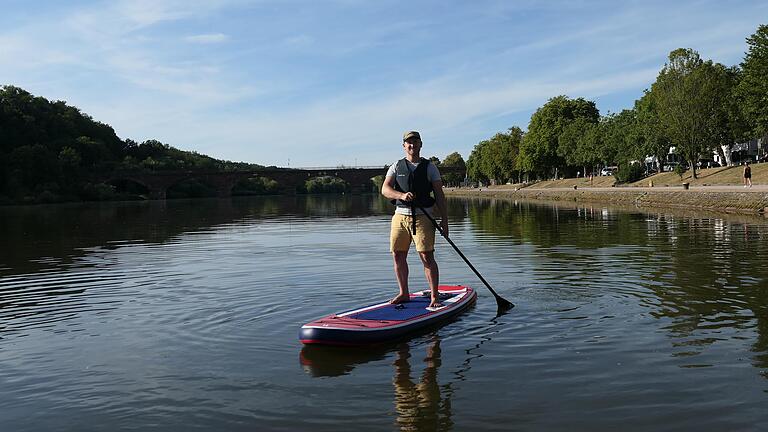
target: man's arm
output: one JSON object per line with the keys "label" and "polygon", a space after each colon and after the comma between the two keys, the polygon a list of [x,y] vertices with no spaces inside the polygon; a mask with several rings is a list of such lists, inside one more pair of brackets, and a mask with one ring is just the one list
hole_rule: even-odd
{"label": "man's arm", "polygon": [[389,199],[398,199],[404,201],[411,201],[413,198],[413,194],[410,192],[405,193],[395,190],[393,186],[395,181],[395,176],[386,176],[382,186],[381,193],[383,196]]}
{"label": "man's arm", "polygon": [[445,197],[443,190],[443,184],[441,180],[437,180],[432,182],[433,189],[436,201],[436,204],[440,215],[441,221],[440,225],[444,236],[448,237],[449,233],[448,222],[447,205]]}

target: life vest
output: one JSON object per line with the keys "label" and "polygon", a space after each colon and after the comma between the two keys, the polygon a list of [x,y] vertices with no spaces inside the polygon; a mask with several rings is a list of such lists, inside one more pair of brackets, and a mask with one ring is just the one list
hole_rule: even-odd
{"label": "life vest", "polygon": [[395,170],[395,180],[394,189],[400,192],[412,192],[414,196],[413,202],[408,202],[400,200],[391,200],[392,204],[410,207],[422,207],[426,208],[431,207],[435,204],[435,199],[432,195],[434,191],[432,184],[428,179],[427,172],[430,161],[424,158],[421,159],[415,170],[411,171],[408,164],[407,160],[404,158],[397,162]]}

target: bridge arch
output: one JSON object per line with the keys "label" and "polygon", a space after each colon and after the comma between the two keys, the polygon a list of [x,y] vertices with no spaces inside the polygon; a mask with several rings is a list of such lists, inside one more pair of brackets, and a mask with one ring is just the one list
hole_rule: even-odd
{"label": "bridge arch", "polygon": [[116,195],[131,198],[146,198],[150,197],[151,193],[150,187],[145,183],[129,177],[116,177],[105,181],[104,183],[114,187],[114,191]]}
{"label": "bridge arch", "polygon": [[327,193],[344,193],[351,192],[351,185],[345,180],[343,178],[331,175],[316,175],[307,178],[301,186],[300,184],[297,192],[310,194]]}
{"label": "bridge arch", "polygon": [[268,177],[255,174],[253,175],[243,177],[234,182],[234,184],[231,189],[231,195],[236,196],[265,195],[276,194],[282,192],[283,186],[277,181]]}
{"label": "bridge arch", "polygon": [[189,177],[181,178],[174,182],[169,183],[166,188],[165,193],[167,199],[188,198],[209,198],[219,196],[219,185],[212,182],[205,176],[198,176],[190,175]]}

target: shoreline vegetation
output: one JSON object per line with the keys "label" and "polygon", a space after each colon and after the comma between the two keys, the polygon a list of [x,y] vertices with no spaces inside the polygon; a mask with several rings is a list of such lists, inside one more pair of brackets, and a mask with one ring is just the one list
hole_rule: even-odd
{"label": "shoreline vegetation", "polygon": [[509,183],[538,183],[542,180],[593,176],[610,171],[621,184],[630,184],[657,172],[673,171],[679,175],[689,172],[693,180],[698,180],[700,167],[731,167],[742,164],[768,161],[768,72],[768,25],[761,25],[746,40],[747,47],[742,63],[729,66],[703,58],[692,48],[679,48],[670,52],[656,79],[634,102],[633,106],[616,113],[601,113],[595,102],[582,97],[554,96],[532,114],[526,131],[516,125],[476,144],[466,162],[469,180],[487,185],[501,185]]}
{"label": "shoreline vegetation", "polygon": [[768,215],[768,163],[752,165],[753,186],[745,188],[741,183],[742,167],[721,167],[700,170],[695,180],[690,171],[680,175],[673,173],[660,173],[632,183],[617,184],[615,176],[585,177],[545,181],[527,184],[511,184],[483,187],[451,187],[444,190],[447,196],[478,198],[494,198],[516,200],[531,200],[551,202],[591,203],[608,204],[612,206],[630,206],[636,208],[660,208],[701,210],[719,212]]}

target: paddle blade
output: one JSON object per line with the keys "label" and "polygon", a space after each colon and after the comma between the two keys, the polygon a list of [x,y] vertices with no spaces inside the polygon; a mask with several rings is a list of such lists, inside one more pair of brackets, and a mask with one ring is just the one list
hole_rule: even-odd
{"label": "paddle blade", "polygon": [[504,299],[499,296],[496,297],[497,305],[497,316],[501,315],[507,312],[514,307],[514,304]]}

